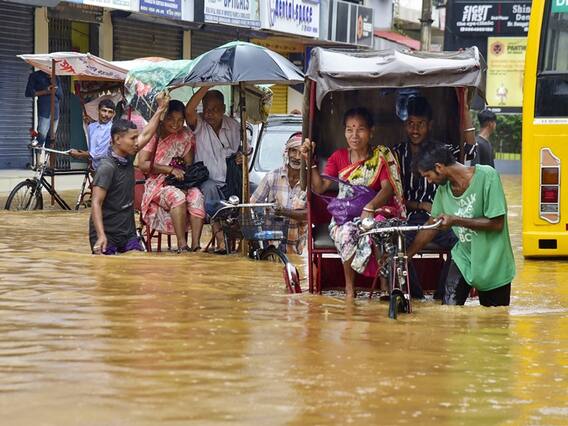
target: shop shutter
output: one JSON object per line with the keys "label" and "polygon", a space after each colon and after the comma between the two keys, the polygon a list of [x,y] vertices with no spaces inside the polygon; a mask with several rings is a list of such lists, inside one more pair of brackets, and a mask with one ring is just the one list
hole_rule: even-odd
{"label": "shop shutter", "polygon": [[274,85],[269,88],[273,91],[272,105],[270,113],[273,114],[288,114],[288,101],[287,97],[288,91],[288,87],[284,85]]}
{"label": "shop shutter", "polygon": [[0,1],[0,99],[0,169],[23,168],[30,162],[31,157],[27,146],[29,142],[29,128],[33,127],[33,99],[24,97],[28,76],[33,69],[15,55],[34,52],[34,7]]}
{"label": "shop shutter", "polygon": [[191,31],[191,58],[194,58],[210,50],[235,40],[233,36],[228,36],[221,33],[213,32],[208,32],[201,30]]}
{"label": "shop shutter", "polygon": [[178,27],[158,24],[122,18],[113,18],[113,41],[114,45],[113,60],[127,60],[145,57],[161,57],[169,59],[182,59],[183,30]]}

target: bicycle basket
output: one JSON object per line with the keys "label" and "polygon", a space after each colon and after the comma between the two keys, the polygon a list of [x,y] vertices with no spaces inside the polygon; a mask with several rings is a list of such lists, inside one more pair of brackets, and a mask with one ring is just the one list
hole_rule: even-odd
{"label": "bicycle basket", "polygon": [[241,230],[242,234],[246,240],[255,241],[266,241],[285,240],[287,233],[287,221],[282,217],[274,215],[270,209],[262,207],[248,207],[242,209],[240,217],[241,223]]}

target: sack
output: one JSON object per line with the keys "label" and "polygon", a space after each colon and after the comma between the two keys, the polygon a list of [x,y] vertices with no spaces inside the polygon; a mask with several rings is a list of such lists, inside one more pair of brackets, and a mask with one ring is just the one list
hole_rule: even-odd
{"label": "sack", "polygon": [[360,216],[364,207],[378,194],[372,189],[362,185],[354,185],[348,182],[330,176],[324,175],[323,177],[327,179],[333,180],[352,187],[353,195],[345,198],[322,196],[323,199],[328,201],[327,210],[331,214],[338,225],[342,225]]}
{"label": "sack", "polygon": [[239,197],[240,201],[243,199],[242,194],[242,183],[243,179],[242,166],[236,163],[236,154],[232,154],[231,156],[226,159],[227,172],[226,173],[226,198],[234,195]]}
{"label": "sack", "polygon": [[170,185],[183,190],[194,187],[198,187],[209,178],[209,173],[207,167],[203,164],[204,163],[200,161],[192,164],[188,166],[186,166],[185,171],[184,179],[180,181],[175,178],[174,176],[170,175],[166,177],[166,184]]}

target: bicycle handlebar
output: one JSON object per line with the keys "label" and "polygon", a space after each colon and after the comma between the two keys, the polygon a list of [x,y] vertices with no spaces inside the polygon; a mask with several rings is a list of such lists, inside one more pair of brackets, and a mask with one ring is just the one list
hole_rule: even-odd
{"label": "bicycle handlebar", "polygon": [[44,147],[42,146],[34,146],[36,147],[32,147],[32,149],[42,151],[58,154],[65,155],[70,155],[70,150],[62,151]]}
{"label": "bicycle handlebar", "polygon": [[211,221],[213,221],[221,211],[237,208],[244,208],[265,207],[263,208],[271,207],[275,207],[277,203],[245,203],[233,204],[223,200],[219,202],[224,206],[222,208],[218,209],[215,213],[211,218]]}
{"label": "bicycle handlebar", "polygon": [[424,230],[433,229],[437,229],[441,224],[443,220],[439,219],[433,223],[429,225],[412,225],[394,226],[378,228],[371,229],[367,231],[360,234],[360,236],[370,235],[375,234],[389,233],[400,232],[408,232]]}

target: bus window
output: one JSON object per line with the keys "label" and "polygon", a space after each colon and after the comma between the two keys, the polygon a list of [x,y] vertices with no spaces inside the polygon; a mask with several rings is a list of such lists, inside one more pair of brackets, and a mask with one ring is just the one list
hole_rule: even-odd
{"label": "bus window", "polygon": [[539,61],[539,70],[537,78],[535,109],[535,117],[568,117],[568,57],[566,53],[568,49],[568,12],[552,13],[552,0],[547,2],[541,42],[541,49]]}

